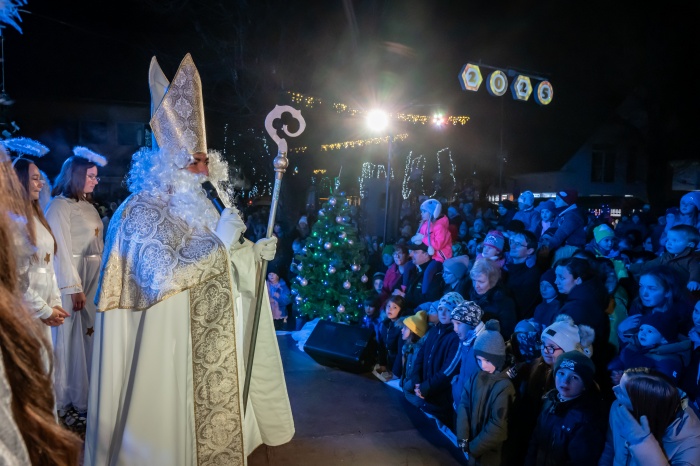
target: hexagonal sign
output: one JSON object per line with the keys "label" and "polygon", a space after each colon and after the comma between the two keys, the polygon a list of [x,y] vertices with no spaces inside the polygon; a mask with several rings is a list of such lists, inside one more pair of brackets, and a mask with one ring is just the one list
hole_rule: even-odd
{"label": "hexagonal sign", "polygon": [[490,74],[486,84],[487,90],[491,96],[503,96],[506,92],[508,88],[508,80],[504,72],[500,70],[496,70]]}
{"label": "hexagonal sign", "polygon": [[550,104],[553,98],[553,88],[550,82],[546,81],[541,81],[536,87],[534,98],[536,102],[540,105],[546,105]]}
{"label": "hexagonal sign", "polygon": [[524,101],[528,100],[533,90],[529,77],[524,75],[518,75],[511,85],[511,91],[514,99]]}
{"label": "hexagonal sign", "polygon": [[462,69],[459,75],[459,79],[462,89],[472,91],[478,91],[483,79],[482,75],[480,71],[479,66],[467,63]]}

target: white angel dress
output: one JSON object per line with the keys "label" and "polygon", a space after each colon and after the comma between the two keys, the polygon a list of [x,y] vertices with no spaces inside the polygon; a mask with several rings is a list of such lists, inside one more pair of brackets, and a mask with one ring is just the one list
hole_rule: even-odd
{"label": "white angel dress", "polygon": [[[54,306],[62,305],[61,298],[54,270],[54,238],[36,216],[34,222],[37,249],[36,256],[29,264],[28,277],[28,287],[24,295],[24,299],[33,315],[37,319],[46,319],[52,315]],[[42,322],[38,322],[48,342],[52,344],[52,335],[51,328]]]}
{"label": "white angel dress", "polygon": [[228,253],[215,234],[205,227],[192,228],[170,214],[165,201],[153,196],[133,194],[121,205],[110,221],[103,269],[98,294],[98,308],[84,460],[85,465],[171,466],[244,465],[249,454],[260,444],[279,445],[290,441],[294,434],[294,425],[266,289],[261,290],[264,297],[247,408],[244,415],[242,396],[245,377],[247,345],[255,300],[255,279],[258,266],[250,243],[234,246]]}
{"label": "white angel dress", "polygon": [[[87,408],[96,306],[94,302],[98,284],[103,248],[103,224],[98,212],[91,203],[83,200],[78,201],[59,195],[52,199],[46,210],[45,215],[59,247],[55,259],[55,273],[62,299],[63,307],[70,315],[61,326],[53,328],[54,340],[54,381],[56,393],[56,403],[59,413],[73,407],[78,413],[85,413]],[[73,311],[71,294],[82,292],[87,296],[84,310]]]}

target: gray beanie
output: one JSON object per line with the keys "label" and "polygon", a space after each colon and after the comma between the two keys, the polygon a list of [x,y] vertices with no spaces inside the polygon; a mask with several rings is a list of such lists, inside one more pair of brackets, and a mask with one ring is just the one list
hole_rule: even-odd
{"label": "gray beanie", "polygon": [[450,258],[445,260],[443,264],[443,268],[453,275],[459,280],[463,278],[467,274],[469,267],[469,257],[465,255]]}
{"label": "gray beanie", "polygon": [[497,320],[492,319],[486,323],[484,331],[478,335],[474,344],[474,352],[475,356],[480,356],[492,363],[499,371],[503,368],[506,358],[506,347],[505,342],[500,333],[500,325]]}

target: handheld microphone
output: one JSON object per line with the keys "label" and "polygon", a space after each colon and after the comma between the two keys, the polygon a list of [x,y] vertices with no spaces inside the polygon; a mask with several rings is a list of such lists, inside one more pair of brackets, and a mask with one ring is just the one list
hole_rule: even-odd
{"label": "handheld microphone", "polygon": [[212,203],[220,215],[222,213],[225,207],[221,199],[219,198],[217,190],[211,182],[207,180],[201,184],[201,185],[205,192],[207,197]]}
{"label": "handheld microphone", "polygon": [[[221,215],[225,207],[223,201],[219,198],[217,190],[211,182],[207,180],[201,184],[201,185],[205,192],[207,197],[212,203],[220,215]],[[239,243],[244,244],[245,240],[244,236],[241,234],[239,238]]]}

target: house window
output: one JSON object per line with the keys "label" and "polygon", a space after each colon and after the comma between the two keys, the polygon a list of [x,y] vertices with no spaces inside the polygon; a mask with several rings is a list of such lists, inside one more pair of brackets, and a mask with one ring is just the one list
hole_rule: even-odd
{"label": "house window", "polygon": [[117,125],[118,141],[118,145],[135,146],[145,146],[146,126],[142,123],[127,122],[129,123],[120,123]]}
{"label": "house window", "polygon": [[604,145],[593,145],[592,149],[591,178],[591,182],[599,182],[610,183],[614,182],[615,174],[615,161],[616,155],[614,145]]}
{"label": "house window", "polygon": [[101,121],[81,121],[79,125],[79,137],[80,143],[84,145],[93,144],[106,144],[108,141],[108,123]]}

